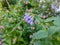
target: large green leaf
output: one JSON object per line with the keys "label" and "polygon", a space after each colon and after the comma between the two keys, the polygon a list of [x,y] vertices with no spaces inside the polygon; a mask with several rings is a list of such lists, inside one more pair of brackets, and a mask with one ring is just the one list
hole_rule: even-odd
{"label": "large green leaf", "polygon": [[48,37],[48,32],[45,30],[40,30],[33,35],[33,39],[40,39]]}
{"label": "large green leaf", "polygon": [[4,43],[1,45],[9,45],[5,43]]}
{"label": "large green leaf", "polygon": [[60,16],[57,16],[54,21],[53,23],[57,26],[60,26],[60,22],[59,19],[60,21]]}
{"label": "large green leaf", "polygon": [[54,34],[55,33],[60,31],[60,27],[52,26],[48,29],[49,34],[48,32],[49,36]]}
{"label": "large green leaf", "polygon": [[50,22],[57,19],[55,18],[57,17],[52,17],[48,18],[44,21],[46,22]]}
{"label": "large green leaf", "polygon": [[35,41],[33,45],[44,45],[43,42],[39,41]]}

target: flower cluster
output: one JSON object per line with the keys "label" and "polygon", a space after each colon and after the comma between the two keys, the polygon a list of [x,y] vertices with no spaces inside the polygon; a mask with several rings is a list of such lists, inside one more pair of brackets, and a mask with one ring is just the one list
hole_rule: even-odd
{"label": "flower cluster", "polygon": [[58,6],[57,6],[53,4],[52,3],[51,8],[55,10],[55,12],[60,12],[60,5]]}
{"label": "flower cluster", "polygon": [[25,13],[24,20],[25,18],[25,21],[31,25],[35,24],[34,23],[34,18],[31,16],[29,15],[31,14]]}

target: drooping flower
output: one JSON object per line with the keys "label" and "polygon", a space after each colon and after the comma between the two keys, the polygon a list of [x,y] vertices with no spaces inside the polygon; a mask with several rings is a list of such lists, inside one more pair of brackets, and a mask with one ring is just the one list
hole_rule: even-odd
{"label": "drooping flower", "polygon": [[57,7],[53,4],[51,4],[51,8],[54,9]]}
{"label": "drooping flower", "polygon": [[30,17],[30,14],[26,13],[24,17],[25,21],[31,25],[35,24],[34,23],[34,19],[31,15]]}
{"label": "drooping flower", "polygon": [[32,16],[28,22],[29,23],[31,24],[29,25],[33,25],[33,20],[34,20]]}
{"label": "drooping flower", "polygon": [[58,9],[57,7],[55,10],[55,12],[60,12],[60,5]]}
{"label": "drooping flower", "polygon": [[60,6],[57,6],[53,4],[52,3],[51,8],[55,10],[56,14],[58,12],[60,12]]}

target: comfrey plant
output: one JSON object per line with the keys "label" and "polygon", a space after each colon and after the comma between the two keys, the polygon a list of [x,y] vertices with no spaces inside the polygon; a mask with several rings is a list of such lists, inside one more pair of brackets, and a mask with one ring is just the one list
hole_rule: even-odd
{"label": "comfrey plant", "polygon": [[[60,19],[59,14],[60,15],[58,12],[59,15],[57,15],[54,11],[53,9],[57,8],[53,5],[51,6],[52,3],[48,0],[49,1],[45,0],[41,0],[43,1],[37,0],[17,0],[17,1],[16,5],[12,5],[12,4],[8,6],[10,6],[10,10],[8,12],[6,8],[3,9],[3,7],[1,11],[0,9],[0,45],[2,44],[3,45],[60,45],[60,21],[59,21]],[[56,10],[59,11],[60,9]],[[9,0],[5,0],[7,1]]]}

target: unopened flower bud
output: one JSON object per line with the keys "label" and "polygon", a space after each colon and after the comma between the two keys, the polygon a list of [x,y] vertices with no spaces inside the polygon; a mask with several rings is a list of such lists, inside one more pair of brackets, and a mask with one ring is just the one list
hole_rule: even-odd
{"label": "unopened flower bud", "polygon": [[21,29],[19,25],[18,27],[19,31]]}
{"label": "unopened flower bud", "polygon": [[28,4],[30,2],[24,2],[24,4]]}
{"label": "unopened flower bud", "polygon": [[0,26],[1,29],[4,29],[4,26]]}
{"label": "unopened flower bud", "polygon": [[29,38],[32,38],[32,36],[31,34]]}
{"label": "unopened flower bud", "polygon": [[32,12],[32,9],[29,9],[28,12]]}
{"label": "unopened flower bud", "polygon": [[13,39],[13,45],[16,41],[16,38]]}
{"label": "unopened flower bud", "polygon": [[44,15],[44,16],[41,17],[44,19],[46,19],[48,17]]}
{"label": "unopened flower bud", "polygon": [[34,28],[36,27],[31,27],[32,30],[36,29]]}

